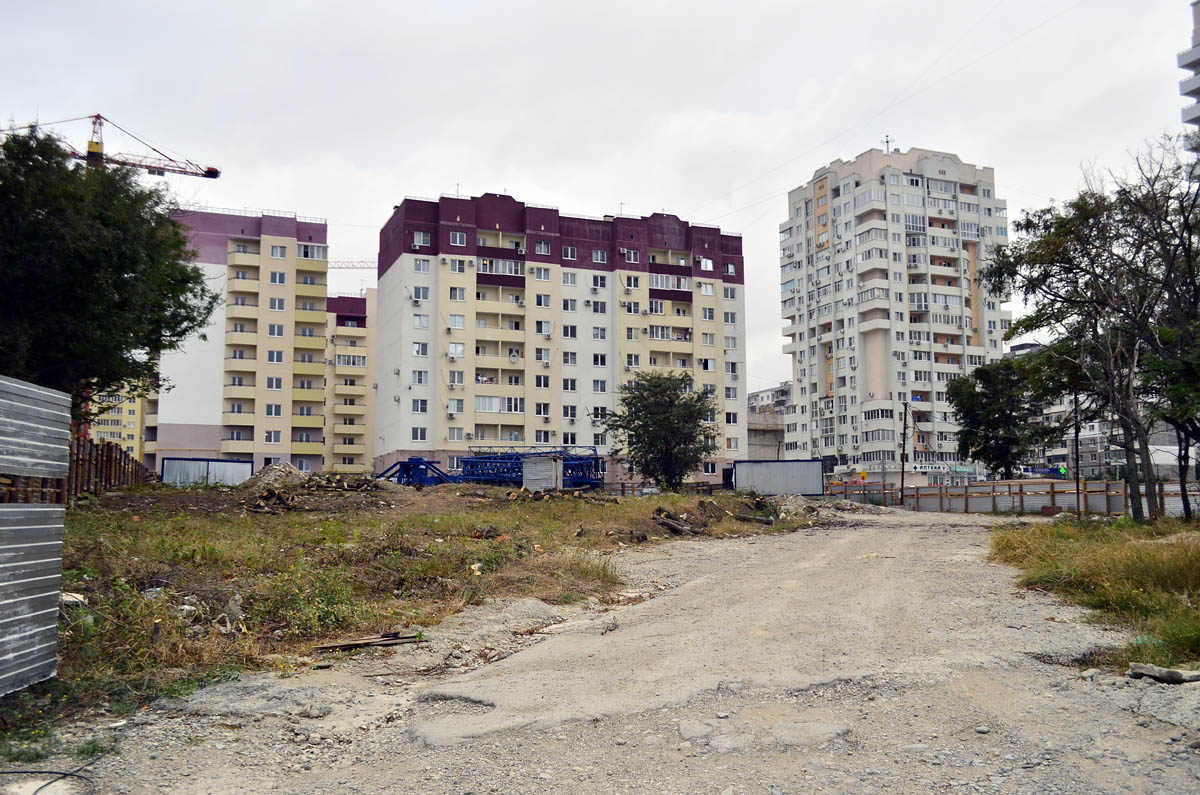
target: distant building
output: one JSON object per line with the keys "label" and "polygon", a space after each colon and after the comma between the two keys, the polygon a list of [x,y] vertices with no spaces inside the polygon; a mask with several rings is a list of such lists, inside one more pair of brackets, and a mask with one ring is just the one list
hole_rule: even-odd
{"label": "distant building", "polygon": [[145,464],[156,468],[165,457],[251,460],[256,470],[265,464],[286,461],[305,471],[371,471],[371,425],[373,398],[370,347],[375,335],[368,317],[373,308],[373,295],[353,298],[327,298],[328,253],[326,220],[270,211],[257,213],[235,210],[182,210],[174,217],[190,229],[190,242],[210,287],[224,296],[202,334],[185,342],[181,349],[161,356],[161,371],[174,388],[147,398]]}
{"label": "distant building", "polygon": [[[603,455],[612,449],[600,419],[617,406],[620,385],[647,368],[683,373],[717,398],[718,452],[696,476],[716,481],[722,464],[746,455],[744,269],[740,237],[664,214],[592,218],[561,213],[555,208],[522,203],[507,195],[485,194],[477,197],[405,198],[381,231],[379,261],[376,454],[378,468],[409,455],[432,458],[453,471],[474,446],[595,445]],[[609,466],[611,480],[622,476]]]}
{"label": "distant building", "polygon": [[1180,81],[1180,94],[1192,99],[1194,103],[1182,109],[1181,118],[1184,123],[1200,126],[1200,0],[1194,0],[1191,4],[1193,24],[1191,47],[1177,55],[1177,63],[1179,68],[1189,70],[1193,75]]}
{"label": "distant building", "polygon": [[791,381],[786,381],[775,387],[751,392],[748,397],[747,427],[748,435],[748,445],[747,457],[752,460],[777,460],[784,458],[785,429],[789,421],[789,417],[794,419],[795,409],[791,399]]}
{"label": "distant building", "polygon": [[104,407],[104,411],[89,422],[87,428],[89,438],[95,441],[107,441],[118,445],[127,453],[138,460],[142,460],[143,451],[145,411],[145,402],[143,398],[131,396],[123,390],[113,394],[100,395],[93,398],[94,407]]}
{"label": "distant building", "polygon": [[976,279],[989,246],[1007,241],[1006,203],[997,196],[994,169],[974,166],[949,153],[914,148],[905,152],[871,149],[849,162],[838,160],[815,171],[812,180],[788,193],[788,219],[780,224],[781,308],[784,319],[785,353],[792,355],[796,414],[785,429],[785,455],[789,458],[821,458],[834,478],[865,470],[869,481],[900,482],[901,450],[908,452],[907,484],[960,484],[987,476],[983,466],[958,458],[957,425],[946,394],[947,383],[1002,355],[1001,342],[1011,316],[999,308],[1005,297],[987,293]]}

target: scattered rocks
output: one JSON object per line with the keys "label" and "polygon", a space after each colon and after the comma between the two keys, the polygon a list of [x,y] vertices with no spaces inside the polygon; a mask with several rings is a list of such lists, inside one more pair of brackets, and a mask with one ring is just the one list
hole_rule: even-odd
{"label": "scattered rocks", "polygon": [[850,727],[844,725],[821,722],[785,722],[774,725],[770,730],[770,738],[782,746],[804,746],[817,745],[847,735],[850,731]]}
{"label": "scattered rocks", "polygon": [[984,735],[991,733],[991,728],[985,725],[981,725],[974,728],[977,734]]}
{"label": "scattered rocks", "polygon": [[706,737],[712,734],[714,730],[712,726],[696,720],[685,719],[680,721],[678,729],[681,739],[686,740],[694,740]]}
{"label": "scattered rocks", "polygon": [[1179,684],[1193,682],[1200,682],[1200,671],[1184,671],[1176,669],[1169,669],[1149,664],[1135,662],[1130,664],[1127,674],[1130,678],[1139,679],[1146,677],[1168,684]]}

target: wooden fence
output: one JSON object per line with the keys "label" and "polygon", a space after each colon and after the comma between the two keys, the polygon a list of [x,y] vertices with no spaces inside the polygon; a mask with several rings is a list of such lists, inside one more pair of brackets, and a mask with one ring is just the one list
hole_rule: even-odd
{"label": "wooden fence", "polygon": [[[1097,515],[1122,516],[1130,513],[1130,498],[1125,481],[1084,481],[1077,493],[1074,481],[1038,479],[1014,481],[983,481],[960,486],[935,485],[904,488],[902,502],[900,488],[890,484],[831,484],[826,492],[831,496],[858,502],[891,506],[904,505],[919,511],[934,511],[968,513],[1041,513],[1044,507],[1069,512],[1081,511]],[[1160,514],[1176,516],[1182,515],[1182,501],[1178,484],[1160,484],[1154,498]],[[1193,503],[1200,503],[1200,493],[1188,492]]]}
{"label": "wooden fence", "polygon": [[63,478],[0,474],[0,503],[36,503],[63,504],[83,493],[94,493],[116,487],[152,482],[155,478],[155,473],[123,450],[119,445],[106,441],[96,442],[90,439],[77,437],[70,442],[67,477]]}
{"label": "wooden fence", "polygon": [[[622,496],[637,496],[643,488],[654,484],[648,483],[635,483],[624,481],[604,483],[604,491]],[[722,488],[720,484],[708,482],[681,483],[680,493],[689,494],[701,494],[711,496],[714,490]]]}

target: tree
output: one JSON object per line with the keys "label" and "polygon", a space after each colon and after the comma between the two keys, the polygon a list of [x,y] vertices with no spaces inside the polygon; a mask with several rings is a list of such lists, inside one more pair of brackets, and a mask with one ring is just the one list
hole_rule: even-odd
{"label": "tree", "polygon": [[[1080,195],[1062,206],[1028,211],[1014,227],[1022,238],[993,252],[992,263],[980,274],[986,286],[1001,294],[1015,288],[1031,310],[1015,324],[1009,335],[1046,331],[1072,349],[1068,357],[1081,379],[1080,387],[1108,409],[1121,428],[1135,515],[1140,518],[1139,464],[1147,493],[1153,494],[1157,477],[1150,452],[1149,436],[1156,421],[1168,423],[1192,444],[1200,443],[1200,241],[1200,182],[1196,182],[1196,163],[1180,154],[1179,141],[1168,139],[1135,158],[1133,177],[1090,177]],[[1150,517],[1156,516],[1156,501],[1149,499]],[[1187,467],[1180,471],[1182,487]]]}
{"label": "tree", "polygon": [[1041,415],[1041,404],[1033,393],[1029,379],[1014,359],[1002,359],[996,362],[976,368],[970,376],[950,381],[947,394],[962,427],[958,432],[958,455],[983,463],[993,472],[1002,472],[1005,479],[1011,479],[1014,470],[1027,460],[1037,447],[1061,432],[1058,426],[1048,427],[1039,423]]}
{"label": "tree", "polygon": [[619,410],[604,417],[603,426],[613,437],[613,453],[626,461],[634,472],[654,481],[666,490],[677,491],[686,476],[695,471],[705,457],[716,452],[715,437],[718,429],[712,424],[717,405],[713,394],[692,391],[692,379],[689,375],[661,372],[637,373],[633,379],[620,387]]}
{"label": "tree", "polygon": [[0,293],[0,312],[6,332],[0,350],[0,373],[73,394],[73,416],[79,421],[89,418],[88,396],[125,387],[140,393],[167,388],[159,373],[158,357],[202,330],[221,296],[207,287],[201,269],[191,264],[185,227],[172,219],[165,190],[143,188],[132,169],[94,166],[74,162],[56,138],[34,129],[23,135],[11,134],[0,143],[0,262],[4,263],[5,286]]}

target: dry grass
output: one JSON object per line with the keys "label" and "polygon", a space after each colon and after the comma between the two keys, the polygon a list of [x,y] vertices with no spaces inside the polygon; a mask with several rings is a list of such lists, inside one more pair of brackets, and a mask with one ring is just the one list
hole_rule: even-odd
{"label": "dry grass", "polygon": [[[400,624],[429,626],[487,596],[532,596],[561,604],[608,593],[621,583],[608,555],[643,534],[658,544],[666,532],[651,520],[656,505],[695,517],[699,498],[671,494],[602,504],[585,499],[509,500],[501,488],[445,486],[419,492],[350,494],[344,504],[321,494],[321,509],[276,515],[248,514],[236,508],[243,495],[227,490],[137,490],[69,511],[64,549],[64,590],[84,593],[92,609],[73,613],[60,622],[59,678],[0,701],[0,754],[19,759],[46,745],[46,721],[98,708],[121,715],[165,692],[182,692],[241,668],[259,667],[263,654],[304,652],[313,642],[348,633],[384,630]],[[726,518],[705,528],[709,537],[789,530],[792,524],[748,525]],[[748,510],[735,495],[718,495],[716,501],[742,513]],[[221,634],[214,626],[224,612],[233,631]]]}
{"label": "dry grass", "polygon": [[995,532],[992,542],[992,558],[1024,569],[1023,585],[1053,591],[1098,611],[1102,618],[1137,632],[1135,641],[1106,660],[1115,666],[1134,660],[1165,665],[1197,666],[1200,662],[1200,535],[1193,524],[1167,519],[1152,525],[1140,525],[1127,520],[1066,519]]}

